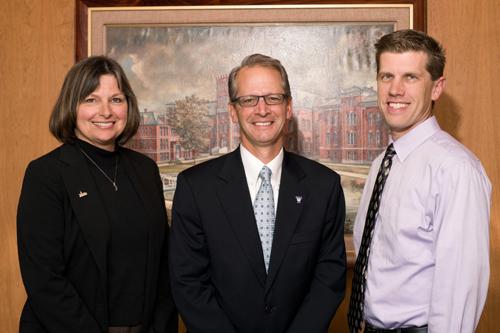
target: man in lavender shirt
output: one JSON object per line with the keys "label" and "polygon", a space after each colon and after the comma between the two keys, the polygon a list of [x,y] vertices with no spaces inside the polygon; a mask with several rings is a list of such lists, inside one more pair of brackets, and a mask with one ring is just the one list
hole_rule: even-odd
{"label": "man in lavender shirt", "polygon": [[[378,103],[389,129],[396,153],[383,191],[369,251],[364,298],[365,332],[417,332],[450,333],[473,332],[477,325],[486,299],[489,276],[489,220],[491,185],[479,160],[464,146],[440,128],[433,114],[433,105],[445,88],[443,73],[445,61],[444,51],[437,41],[423,33],[411,30],[402,30],[383,36],[376,44]],[[363,234],[367,211],[376,176],[382,160],[382,154],[373,163],[364,190],[354,228],[354,241],[358,253]]]}

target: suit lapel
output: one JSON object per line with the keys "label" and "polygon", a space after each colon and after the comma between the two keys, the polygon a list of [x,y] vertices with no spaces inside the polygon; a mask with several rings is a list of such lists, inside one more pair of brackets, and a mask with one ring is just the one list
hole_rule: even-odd
{"label": "suit lapel", "polygon": [[61,160],[69,166],[63,170],[63,179],[78,223],[93,255],[99,269],[104,278],[103,281],[107,281],[107,247],[109,236],[109,221],[104,208],[102,199],[94,180],[88,168],[87,163],[82,155],[75,146],[66,144],[61,147]]}
{"label": "suit lapel", "polygon": [[256,224],[250,196],[239,149],[237,149],[228,155],[219,174],[220,183],[218,183],[217,192],[221,204],[227,216],[229,222],[245,254],[251,265],[258,280],[264,287],[266,279],[266,275],[262,249],[260,240]]}
{"label": "suit lapel", "polygon": [[275,278],[278,272],[287,250],[288,246],[300,217],[302,209],[307,202],[308,196],[308,189],[301,180],[305,177],[305,174],[297,162],[291,158],[289,153],[285,152],[282,169],[278,201],[278,204],[270,263],[268,275],[266,282],[265,293],[270,289]]}

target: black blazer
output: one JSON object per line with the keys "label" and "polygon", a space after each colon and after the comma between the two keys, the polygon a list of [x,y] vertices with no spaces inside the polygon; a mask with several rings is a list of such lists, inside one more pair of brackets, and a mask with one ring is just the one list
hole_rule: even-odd
{"label": "black blazer", "polygon": [[190,333],[201,332],[275,333],[288,332],[305,333],[326,332],[332,317],[344,296],[346,267],[345,250],[343,237],[345,212],[345,204],[339,176],[325,166],[297,155],[285,152],[278,201],[275,231],[268,275],[266,274],[260,241],[239,149],[234,152],[183,171],[178,177],[173,206],[173,216],[170,245],[170,264],[172,288],[174,299]]}
{"label": "black blazer", "polygon": [[[83,156],[75,145],[64,144],[46,155],[30,163],[26,170],[18,208],[17,223],[18,247],[21,272],[28,298],[20,318],[20,332],[81,333],[107,332],[107,248],[109,236],[109,222],[98,190]],[[129,149],[121,148],[120,161],[130,178],[148,214],[143,218],[149,229],[143,332],[177,332],[177,318],[169,286],[167,248],[168,227],[161,182],[156,164],[148,158]]]}

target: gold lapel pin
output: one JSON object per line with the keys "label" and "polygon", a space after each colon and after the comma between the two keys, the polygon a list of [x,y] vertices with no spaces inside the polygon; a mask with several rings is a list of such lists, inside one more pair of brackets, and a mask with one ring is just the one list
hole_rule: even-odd
{"label": "gold lapel pin", "polygon": [[295,196],[296,202],[298,204],[300,204],[302,201],[302,196]]}
{"label": "gold lapel pin", "polygon": [[87,196],[88,194],[89,193],[80,191],[78,194],[79,198],[81,198]]}

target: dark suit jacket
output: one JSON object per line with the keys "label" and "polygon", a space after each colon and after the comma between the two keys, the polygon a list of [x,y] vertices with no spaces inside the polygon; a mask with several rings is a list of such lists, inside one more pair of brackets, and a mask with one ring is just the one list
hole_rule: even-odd
{"label": "dark suit jacket", "polygon": [[173,216],[170,245],[170,265],[172,288],[174,299],[190,333],[201,332],[240,332],[271,333],[292,332],[303,333],[326,332],[332,317],[344,296],[346,265],[343,231],[345,212],[345,204],[339,176],[329,169],[313,161],[285,152],[283,164],[269,272],[266,274],[261,246],[239,148],[234,152],[183,171],[178,177],[173,206]]}
{"label": "dark suit jacket", "polygon": [[[26,171],[20,198],[17,221],[18,245],[21,272],[28,297],[20,319],[20,332],[100,333],[107,331],[107,256],[107,249],[109,237],[109,223],[102,200],[84,157],[74,145],[65,144],[48,154],[30,163]],[[168,227],[161,182],[157,167],[153,161],[139,153],[123,148],[120,154],[120,164],[126,171],[148,214],[143,219],[148,225],[148,251],[145,287],[145,302],[143,332],[177,332],[177,318],[170,291],[166,251]]]}

